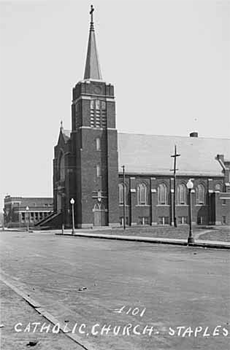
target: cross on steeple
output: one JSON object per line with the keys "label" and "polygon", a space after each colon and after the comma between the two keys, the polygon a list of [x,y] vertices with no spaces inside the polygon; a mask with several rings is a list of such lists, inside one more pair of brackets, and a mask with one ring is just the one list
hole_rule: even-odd
{"label": "cross on steeple", "polygon": [[89,37],[87,54],[85,70],[84,79],[87,79],[102,80],[102,76],[101,74],[98,56],[96,45],[96,41],[94,28],[93,15],[94,9],[93,5],[91,5],[90,14],[91,15],[90,30]]}
{"label": "cross on steeple", "polygon": [[91,22],[93,22],[93,13],[95,9],[94,8],[92,4],[91,7],[90,13],[91,17]]}

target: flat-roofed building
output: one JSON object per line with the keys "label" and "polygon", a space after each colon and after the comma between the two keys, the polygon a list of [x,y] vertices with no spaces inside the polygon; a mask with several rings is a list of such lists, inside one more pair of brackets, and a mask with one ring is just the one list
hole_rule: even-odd
{"label": "flat-roofed building", "polygon": [[47,217],[53,212],[53,198],[48,197],[42,198],[44,197],[14,197],[7,195],[4,199],[4,227],[9,228],[17,228],[28,227],[26,226],[32,227],[38,222],[45,219]]}

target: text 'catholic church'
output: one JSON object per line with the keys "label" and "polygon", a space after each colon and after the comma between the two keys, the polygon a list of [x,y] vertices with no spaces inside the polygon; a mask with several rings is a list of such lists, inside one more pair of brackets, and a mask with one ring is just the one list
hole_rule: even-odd
{"label": "text 'catholic church'", "polygon": [[[64,130],[61,125],[58,143],[54,148],[53,174],[54,214],[45,220],[44,225],[70,227],[72,221],[70,200],[74,198],[74,217],[76,227],[111,226],[118,226],[122,224],[125,216],[126,225],[172,225],[176,216],[177,224],[187,223],[188,217],[188,193],[187,184],[190,178],[194,186],[191,192],[192,202],[192,222],[198,224],[230,224],[230,180],[229,176],[230,158],[230,140],[225,139],[201,138],[194,132],[188,137],[160,136],[118,133],[116,129],[116,122],[114,86],[103,81],[100,69],[96,45],[92,7],[89,37],[84,79],[78,82],[73,89],[72,100],[72,127],[71,131]],[[178,170],[173,173],[171,155],[176,149],[181,151],[180,157],[174,157],[177,161]]]}

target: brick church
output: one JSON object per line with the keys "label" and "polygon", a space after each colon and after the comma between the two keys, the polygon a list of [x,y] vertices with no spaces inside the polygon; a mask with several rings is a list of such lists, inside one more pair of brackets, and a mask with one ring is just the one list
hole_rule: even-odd
{"label": "brick church", "polygon": [[[230,224],[230,180],[229,176],[230,160],[230,139],[198,138],[198,133],[193,132],[187,137],[161,136],[119,133],[116,128],[116,112],[114,86],[103,81],[97,52],[92,8],[84,79],[77,83],[72,92],[72,125],[71,130],[65,130],[61,124],[58,142],[54,149],[53,172],[53,183],[54,213],[46,221],[45,225],[71,227],[72,217],[72,207],[69,200],[74,199],[74,217],[76,227],[86,228],[96,226],[122,226],[124,222],[128,225],[172,225],[177,219],[177,224],[185,224],[188,220],[188,193],[187,184],[190,178],[193,184],[193,188],[191,192],[192,214],[192,223],[206,225]],[[174,159],[175,169],[172,171]]]}

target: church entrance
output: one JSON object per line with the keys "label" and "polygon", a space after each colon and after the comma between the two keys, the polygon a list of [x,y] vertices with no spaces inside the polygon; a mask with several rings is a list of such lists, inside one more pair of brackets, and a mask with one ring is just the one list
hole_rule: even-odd
{"label": "church entrance", "polygon": [[95,204],[93,211],[94,213],[94,226],[106,226],[107,224],[107,211],[102,204]]}

